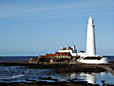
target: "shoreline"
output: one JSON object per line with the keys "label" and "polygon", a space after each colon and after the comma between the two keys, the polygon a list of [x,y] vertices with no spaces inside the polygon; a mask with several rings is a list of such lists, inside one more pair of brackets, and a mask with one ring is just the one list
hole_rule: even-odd
{"label": "shoreline", "polygon": [[38,82],[27,83],[25,82],[18,82],[4,83],[0,83],[0,86],[101,86],[97,84],[92,84],[88,83],[85,81],[69,82],[50,82],[40,81]]}
{"label": "shoreline", "polygon": [[[59,73],[67,73],[82,72],[86,72],[84,73],[91,72],[96,72],[94,73],[102,72],[106,71],[106,70],[99,66],[106,66],[111,67],[114,71],[114,61],[113,61],[108,64],[92,64],[76,63],[66,63],[60,62],[51,64],[49,63],[45,63],[33,64],[29,64],[29,62],[25,61],[16,61],[14,62],[8,62],[0,63],[0,66],[25,66],[25,68],[38,69],[54,69],[53,73],[54,72]],[[90,86],[98,86],[100,85],[95,85],[88,83],[84,81],[74,82],[73,81],[67,82],[50,82],[42,81],[34,82],[36,81],[31,82],[27,82],[21,81],[23,82],[14,82],[4,83],[0,83],[1,86],[70,86],[68,85],[73,86],[85,86],[83,85]]]}
{"label": "shoreline", "polygon": [[70,72],[100,72],[107,71],[105,69],[99,66],[99,65],[103,66],[107,66],[113,69],[114,71],[114,61],[112,61],[108,64],[87,64],[75,62],[64,62],[50,63],[45,63],[31,64],[27,61],[14,61],[12,62],[4,62],[0,63],[0,66],[25,66],[32,69],[56,69],[54,70],[58,73],[61,72],[59,73],[63,72],[63,73],[67,72],[65,73]]}

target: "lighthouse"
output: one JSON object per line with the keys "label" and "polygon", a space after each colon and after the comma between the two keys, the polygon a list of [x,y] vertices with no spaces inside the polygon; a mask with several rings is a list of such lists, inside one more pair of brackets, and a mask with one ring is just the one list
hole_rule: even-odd
{"label": "lighthouse", "polygon": [[102,56],[96,55],[96,51],[95,38],[95,31],[94,26],[95,28],[94,23],[94,22],[91,16],[88,20],[87,31],[87,39],[86,48],[86,52],[84,53],[79,53],[77,54],[81,57],[78,59],[77,60],[78,62],[90,64],[105,64],[109,63],[108,59],[107,58]]}
{"label": "lighthouse", "polygon": [[88,21],[87,30],[87,37],[86,50],[86,55],[89,56],[95,56],[96,55],[96,51],[95,38],[95,31],[94,27],[95,27],[93,23],[95,22],[93,20],[91,16]]}

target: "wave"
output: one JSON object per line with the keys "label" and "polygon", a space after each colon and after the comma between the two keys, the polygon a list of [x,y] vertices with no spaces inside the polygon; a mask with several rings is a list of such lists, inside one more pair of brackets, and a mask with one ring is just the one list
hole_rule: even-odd
{"label": "wave", "polygon": [[15,75],[8,78],[9,79],[13,79],[25,76],[26,75],[20,74],[19,75]]}

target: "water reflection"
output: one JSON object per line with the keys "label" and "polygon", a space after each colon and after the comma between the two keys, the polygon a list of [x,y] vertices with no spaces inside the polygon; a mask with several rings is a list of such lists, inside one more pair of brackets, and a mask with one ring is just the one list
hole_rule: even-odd
{"label": "water reflection", "polygon": [[96,74],[94,73],[89,74],[91,73],[85,73],[81,72],[83,73],[75,73],[71,74],[71,77],[76,78],[79,80],[86,81],[89,83],[96,84]]}
{"label": "water reflection", "polygon": [[102,80],[106,82],[106,83],[113,84],[114,84],[114,76],[108,72],[92,73],[85,73],[83,72],[79,73],[74,73],[69,76],[74,78],[75,77],[79,79],[80,80],[87,81],[88,83],[97,84],[101,85],[102,83],[101,82]]}
{"label": "water reflection", "polygon": [[72,80],[75,82],[76,81],[87,81],[88,83],[97,84],[101,85],[102,84],[101,82],[102,80],[106,81],[106,83],[110,84],[114,84],[114,76],[111,74],[107,72],[93,73],[94,72],[89,73],[91,72],[87,73],[82,72],[76,73],[65,73],[59,74],[54,72],[53,70],[49,69],[31,69],[20,66],[0,66],[0,82],[31,82],[35,81],[33,82],[42,81],[55,82],[62,81],[60,82],[64,81],[69,82]]}

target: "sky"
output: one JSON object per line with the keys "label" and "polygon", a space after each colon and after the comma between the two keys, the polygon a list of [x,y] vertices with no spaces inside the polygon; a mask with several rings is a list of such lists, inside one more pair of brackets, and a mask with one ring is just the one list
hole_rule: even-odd
{"label": "sky", "polygon": [[90,16],[94,19],[95,29],[96,46],[97,54],[102,55],[114,55],[114,26],[113,28],[114,22],[114,0],[0,0],[0,56],[36,56],[47,53],[52,53],[59,50],[61,46],[71,46],[76,45],[78,52],[82,50],[85,51],[86,49],[86,36],[88,19]]}

